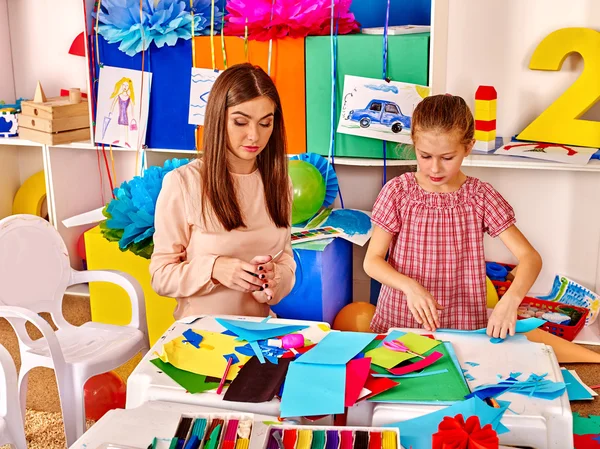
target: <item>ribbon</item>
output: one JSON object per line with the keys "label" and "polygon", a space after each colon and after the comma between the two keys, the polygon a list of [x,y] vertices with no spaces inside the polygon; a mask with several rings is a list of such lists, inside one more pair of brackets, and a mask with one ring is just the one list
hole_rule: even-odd
{"label": "ribbon", "polygon": [[[272,37],[269,41],[268,56],[268,68],[267,73],[270,77],[271,73],[272,50],[272,48],[273,40]],[[270,26],[272,26],[272,24],[274,13],[275,0],[272,0],[271,10],[270,19]]]}
{"label": "ribbon", "polygon": [[[221,46],[223,58],[224,67],[225,71],[228,67],[226,55],[225,43],[224,34],[224,17],[223,17],[221,25]],[[222,3],[222,9],[224,15],[225,13],[225,0],[223,0]]]}

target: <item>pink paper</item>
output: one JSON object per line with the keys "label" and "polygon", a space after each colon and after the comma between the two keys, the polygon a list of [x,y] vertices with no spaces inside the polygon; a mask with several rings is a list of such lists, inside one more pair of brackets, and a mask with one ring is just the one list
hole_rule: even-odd
{"label": "pink paper", "polygon": [[371,363],[371,358],[363,358],[361,359],[350,360],[347,364],[346,377],[345,402],[345,407],[351,407],[356,403],[369,375]]}
{"label": "pink paper", "polygon": [[442,353],[436,351],[431,354],[424,359],[419,360],[419,361],[409,365],[398,368],[388,370],[391,374],[398,375],[402,375],[406,374],[423,369],[431,365],[444,356]]}

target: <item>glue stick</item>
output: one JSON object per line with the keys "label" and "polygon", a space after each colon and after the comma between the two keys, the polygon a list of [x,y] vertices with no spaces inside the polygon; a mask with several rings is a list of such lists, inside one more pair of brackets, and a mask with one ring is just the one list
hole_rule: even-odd
{"label": "glue stick", "polygon": [[268,346],[271,346],[286,349],[299,348],[304,346],[304,336],[300,334],[289,334],[282,337],[282,339],[269,339],[267,342]]}

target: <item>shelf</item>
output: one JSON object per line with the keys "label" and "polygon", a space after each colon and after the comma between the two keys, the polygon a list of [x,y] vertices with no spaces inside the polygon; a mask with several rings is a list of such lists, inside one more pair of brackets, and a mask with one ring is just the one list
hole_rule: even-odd
{"label": "shelf", "polygon": [[18,137],[10,137],[6,138],[4,137],[0,137],[0,146],[22,146],[39,147],[43,147],[44,145],[40,143],[27,140],[21,138],[17,136]]}
{"label": "shelf", "polygon": [[[355,166],[383,166],[383,159],[356,158],[350,157],[334,157],[334,165]],[[386,166],[416,166],[416,160],[399,160],[388,159],[386,162]]]}
{"label": "shelf", "polygon": [[567,164],[530,158],[509,156],[502,156],[483,154],[472,154],[463,161],[463,166],[470,167],[483,167],[500,168],[523,169],[548,170],[573,171],[600,172],[600,160],[592,159],[588,164],[584,165]]}

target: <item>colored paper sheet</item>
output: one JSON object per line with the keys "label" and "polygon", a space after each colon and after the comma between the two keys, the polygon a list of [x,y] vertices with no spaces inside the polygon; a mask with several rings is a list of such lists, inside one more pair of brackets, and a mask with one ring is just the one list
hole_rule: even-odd
{"label": "colored paper sheet", "polygon": [[[387,378],[376,378],[371,375],[367,378],[364,388],[360,393],[358,402],[367,399],[369,399],[374,396],[380,394],[393,388],[398,386],[398,382],[394,380]],[[367,395],[363,394],[364,392],[368,392]]]}
{"label": "colored paper sheet", "polygon": [[600,449],[600,435],[587,434],[589,435],[574,435],[574,449]]}
{"label": "colored paper sheet", "polygon": [[583,417],[578,413],[573,411],[573,433],[577,435],[589,435],[587,434],[600,435],[600,416],[590,415],[586,418],[587,417]]}
{"label": "colored paper sheet", "polygon": [[567,393],[570,401],[581,400],[593,400],[593,396],[589,392],[573,375],[568,369],[562,368],[561,371],[564,381],[566,385]]}
{"label": "colored paper sheet", "polygon": [[239,320],[230,320],[218,318],[215,320],[224,327],[234,333],[243,340],[250,342],[254,341],[263,340],[288,334],[307,328],[309,326],[303,325],[272,324],[264,321],[258,322]]}
{"label": "colored paper sheet", "polygon": [[150,360],[156,367],[175,381],[187,391],[193,394],[211,390],[217,388],[220,382],[206,382],[206,376],[201,375],[181,370],[168,363],[166,363],[157,358]]}
{"label": "colored paper sheet", "polygon": [[181,336],[167,343],[163,347],[163,353],[158,357],[164,362],[170,363],[177,368],[197,374],[221,378],[223,375],[227,366],[228,360],[225,356],[233,353],[239,358],[239,362],[232,364],[229,370],[227,380],[233,380],[239,371],[240,368],[250,357],[235,352],[235,348],[239,344],[234,337],[208,331],[196,330],[203,338],[199,349],[188,343],[184,343],[185,337]]}
{"label": "colored paper sheet", "polygon": [[327,364],[344,365],[352,359],[370,343],[372,342],[376,335],[372,333],[348,332],[330,332],[310,351],[300,357],[297,361],[301,363]]}
{"label": "colored paper sheet", "polygon": [[440,352],[435,351],[424,359],[420,359],[414,363],[410,365],[396,368],[390,370],[390,373],[398,376],[407,374],[423,369],[432,365],[442,358],[443,354]]}
{"label": "colored paper sheet", "polygon": [[525,381],[519,381],[514,377],[510,377],[495,384],[489,384],[481,385],[474,389],[467,397],[476,396],[482,399],[489,397],[497,397],[506,392],[515,393],[547,400],[551,400],[559,397],[566,391],[566,386],[564,382],[556,382],[544,379],[545,375],[541,375],[531,374],[529,378]]}
{"label": "colored paper sheet", "polygon": [[279,391],[287,373],[291,359],[282,359],[276,365],[269,362],[261,363],[256,357],[252,357],[241,369],[237,376],[228,388],[224,396],[225,401],[256,403],[266,402],[272,400]]}
{"label": "colored paper sheet", "polygon": [[[372,359],[372,363],[388,369],[392,368],[404,361],[415,358],[412,354],[405,352],[400,352],[389,349],[384,346],[381,346],[366,353],[366,355]],[[406,344],[407,348],[414,352],[422,355],[440,344],[441,342],[437,340],[433,340],[413,333],[407,333],[396,339]],[[389,341],[386,337],[386,341]]]}
{"label": "colored paper sheet", "polygon": [[346,379],[345,402],[345,407],[350,407],[354,405],[358,399],[363,388],[364,387],[370,372],[371,360],[368,358],[363,358],[361,359],[353,360],[349,361],[346,367]]}
{"label": "colored paper sheet", "polygon": [[455,416],[460,413],[465,420],[472,416],[478,416],[482,427],[488,424],[499,434],[508,432],[508,430],[500,421],[504,413],[507,409],[510,403],[502,401],[499,402],[501,406],[500,408],[494,408],[489,406],[484,402],[477,398],[473,398],[459,402],[449,407],[412,419],[387,425],[384,427],[396,427],[400,429],[400,437],[402,446],[407,448],[412,447],[412,449],[431,449],[432,445],[432,435],[437,432],[439,425],[445,416]]}
{"label": "colored paper sheet", "polygon": [[[516,321],[515,332],[516,334],[525,333],[529,332],[541,326],[546,323],[546,321],[538,318],[529,318],[525,319]],[[437,332],[456,333],[465,333],[482,334],[486,334],[487,328],[480,328],[482,329],[473,330],[443,329],[438,329]],[[492,338],[489,340],[494,343],[498,343],[504,341],[501,339],[496,339]],[[508,335],[507,338],[511,338]]]}
{"label": "colored paper sheet", "polygon": [[385,402],[444,405],[463,400],[470,392],[461,370],[458,365],[458,361],[451,344],[447,341],[432,350],[443,354],[443,356],[434,366],[436,370],[447,370],[447,373],[440,374],[435,376],[435,383],[427,377],[419,377],[401,378],[399,386],[388,390],[369,399],[376,402]]}
{"label": "colored paper sheet", "polygon": [[280,416],[283,418],[335,414],[344,413],[344,407],[346,376],[346,365],[331,365],[313,364],[292,362],[289,367],[287,376],[284,384]]}

